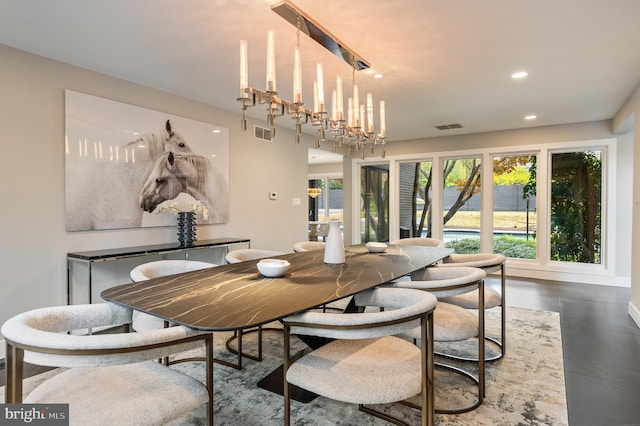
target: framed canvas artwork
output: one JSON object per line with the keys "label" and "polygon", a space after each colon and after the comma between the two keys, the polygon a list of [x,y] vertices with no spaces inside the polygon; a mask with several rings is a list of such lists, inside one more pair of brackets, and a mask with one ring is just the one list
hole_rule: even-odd
{"label": "framed canvas artwork", "polygon": [[65,94],[65,180],[66,230],[75,231],[176,225],[174,215],[163,213],[177,206],[184,211],[195,203],[206,208],[208,218],[200,216],[198,223],[227,223],[229,213],[228,176],[229,151],[228,142],[228,128],[67,90]]}

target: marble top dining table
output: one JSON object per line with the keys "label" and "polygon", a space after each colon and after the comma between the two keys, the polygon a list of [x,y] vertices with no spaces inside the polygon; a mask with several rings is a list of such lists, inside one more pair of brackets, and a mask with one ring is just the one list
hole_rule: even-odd
{"label": "marble top dining table", "polygon": [[346,297],[406,275],[414,271],[431,265],[448,256],[453,250],[444,248],[404,245],[389,245],[384,253],[369,253],[364,245],[354,245],[345,247],[346,261],[342,264],[325,264],[323,250],[287,254],[274,257],[288,260],[291,265],[287,273],[280,278],[268,278],[261,275],[256,268],[257,260],[219,266],[207,269],[116,286],[103,291],[101,295],[104,300],[133,308],[140,311],[196,329],[214,331],[236,330],[254,327]]}

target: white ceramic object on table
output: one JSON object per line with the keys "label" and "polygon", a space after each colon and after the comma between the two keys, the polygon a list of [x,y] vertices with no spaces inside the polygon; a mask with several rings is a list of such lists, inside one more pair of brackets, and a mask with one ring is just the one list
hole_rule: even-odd
{"label": "white ceramic object on table", "polygon": [[345,252],[343,238],[340,229],[341,222],[338,220],[332,220],[328,222],[329,224],[329,231],[326,240],[324,255],[324,262],[330,264],[340,264],[345,262]]}
{"label": "white ceramic object on table", "polygon": [[286,274],[291,264],[288,261],[280,259],[262,259],[257,263],[257,267],[259,271],[263,276],[268,277],[280,277]]}
{"label": "white ceramic object on table", "polygon": [[372,253],[380,253],[385,251],[387,247],[387,244],[382,242],[369,242],[365,244],[365,245],[368,251]]}

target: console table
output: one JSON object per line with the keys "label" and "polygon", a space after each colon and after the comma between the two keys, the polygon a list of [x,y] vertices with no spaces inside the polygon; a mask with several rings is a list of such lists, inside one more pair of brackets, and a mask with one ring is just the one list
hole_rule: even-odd
{"label": "console table", "polygon": [[[176,243],[151,245],[121,248],[76,252],[71,252],[67,253],[67,304],[79,303],[74,296],[72,289],[73,268],[79,264],[84,264],[87,270],[86,277],[86,284],[82,285],[88,290],[88,302],[86,298],[80,303],[88,303],[92,303],[93,277],[92,267],[97,263],[137,257],[175,253],[181,253],[185,260],[189,259],[189,254],[195,250],[209,249],[214,248],[220,248],[224,250],[224,255],[228,252],[230,247],[236,245],[245,245],[250,248],[250,239],[244,238],[220,238],[216,239],[197,241],[191,246],[187,247],[181,247]],[[122,284],[122,282],[115,282],[114,284]]]}

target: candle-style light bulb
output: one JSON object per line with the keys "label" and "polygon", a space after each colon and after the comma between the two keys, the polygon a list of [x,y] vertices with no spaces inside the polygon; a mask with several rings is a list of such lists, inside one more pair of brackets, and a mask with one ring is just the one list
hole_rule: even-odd
{"label": "candle-style light bulb", "polygon": [[360,105],[359,118],[359,127],[363,129],[364,129],[365,123],[365,116],[366,112],[365,109],[365,105],[361,104],[363,105]]}
{"label": "candle-style light bulb", "polygon": [[244,90],[248,88],[248,58],[247,60],[248,52],[247,40],[240,40],[240,86],[241,98],[248,98],[248,93]]}
{"label": "candle-style light bulb", "polygon": [[385,101],[381,99],[380,104],[380,136],[383,138],[387,137],[386,136],[386,120]]}
{"label": "candle-style light bulb", "polygon": [[342,80],[339,76],[336,79],[336,99],[337,103],[336,106],[337,120],[344,120],[343,107],[343,91]]}
{"label": "candle-style light bulb", "polygon": [[293,103],[302,104],[302,78],[301,63],[300,52],[299,47],[296,47],[294,53],[294,60],[293,83]]}
{"label": "candle-style light bulb", "polygon": [[347,122],[349,127],[354,127],[353,110],[353,100],[350,96],[348,99],[348,115]]}
{"label": "candle-style light bulb", "polygon": [[266,81],[266,90],[270,92],[276,92],[276,78],[275,55],[275,36],[273,31],[269,31],[267,37],[267,58]]}
{"label": "candle-style light bulb", "polygon": [[313,111],[317,113],[318,111],[319,113],[318,91],[318,86],[317,81],[314,80],[313,86],[314,96],[314,106]]}
{"label": "candle-style light bulb", "polygon": [[319,112],[324,112],[324,103],[325,105],[324,96],[323,72],[323,66],[322,62],[317,62],[317,97]]}
{"label": "candle-style light bulb", "polygon": [[332,114],[331,119],[335,121],[338,120],[337,107],[337,94],[336,90],[333,90],[332,93]]}
{"label": "candle-style light bulb", "polygon": [[367,96],[367,133],[371,133],[370,134],[374,133],[373,112],[373,97],[372,93],[368,93]]}

